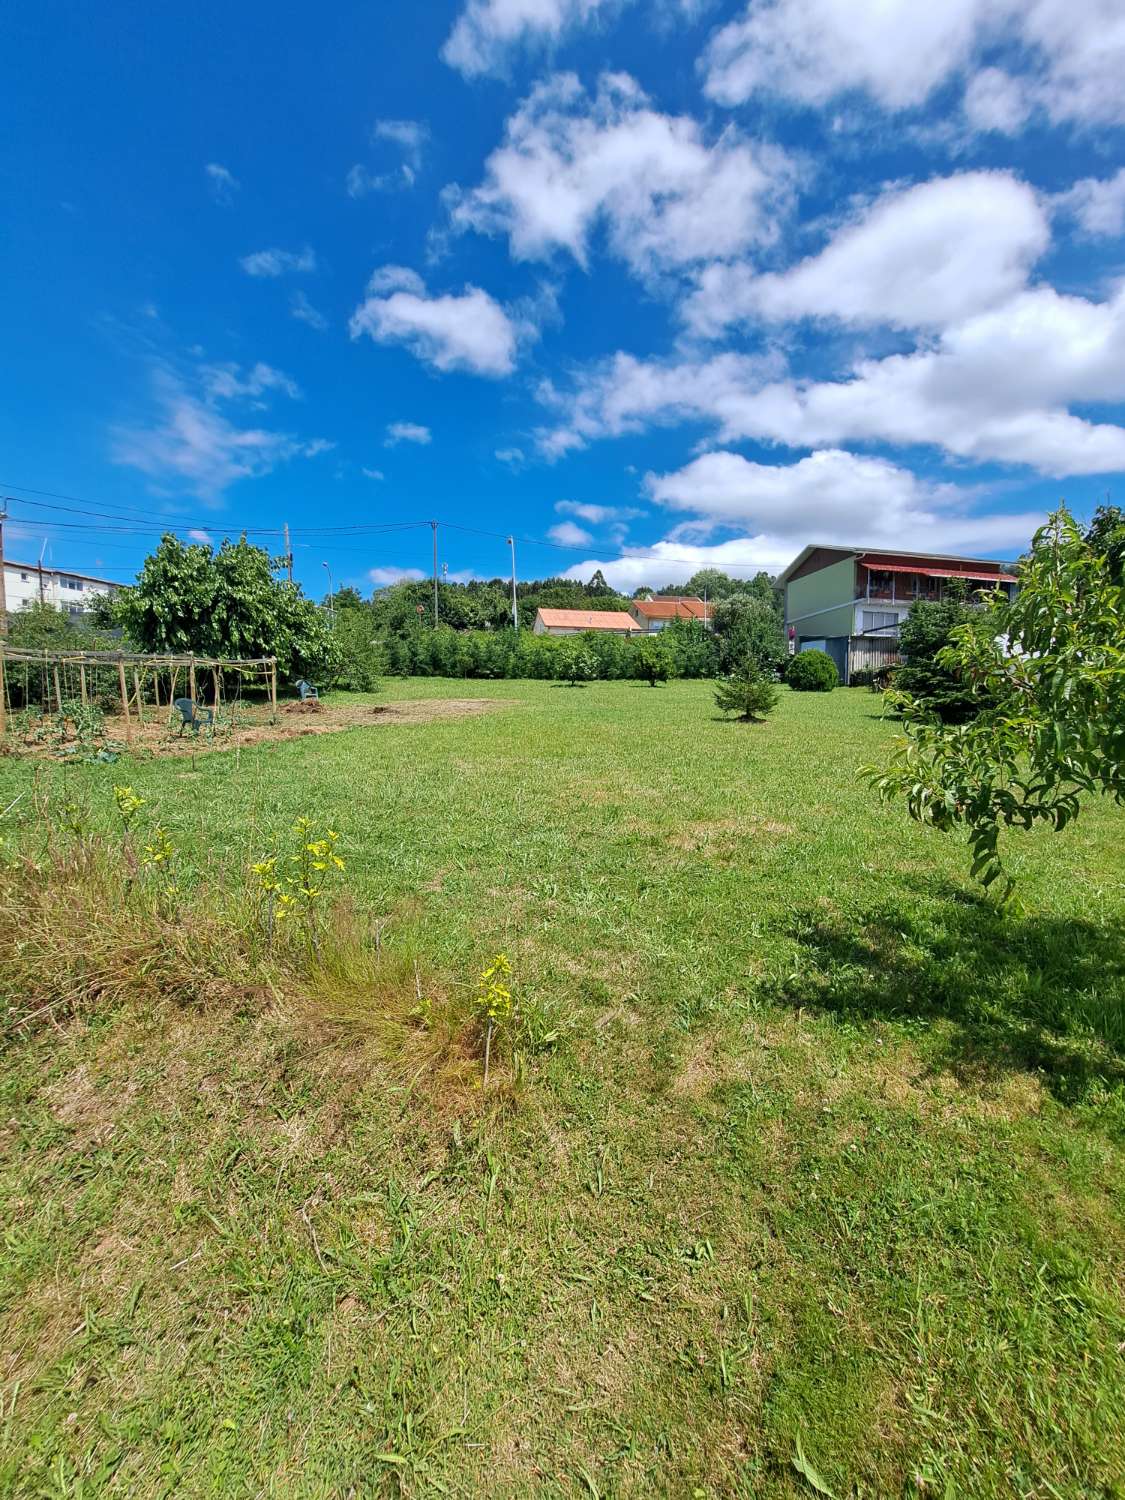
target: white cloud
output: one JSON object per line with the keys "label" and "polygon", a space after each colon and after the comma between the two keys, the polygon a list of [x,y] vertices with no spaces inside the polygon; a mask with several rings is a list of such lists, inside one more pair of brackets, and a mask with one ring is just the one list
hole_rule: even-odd
{"label": "white cloud", "polygon": [[627,549],[623,555],[609,558],[592,557],[566,569],[564,576],[587,582],[599,568],[609,584],[622,592],[631,593],[639,587],[657,588],[684,582],[698,569],[706,567],[718,568],[736,577],[751,578],[759,571],[778,572],[791,560],[795,549],[790,545],[765,536],[733,538],[715,545],[692,545],[679,538],[663,540],[648,548]]}
{"label": "white cloud", "polygon": [[[577,29],[612,18],[632,0],[469,0],[440,53],[445,62],[469,77],[503,72],[512,53],[555,45]],[[647,9],[657,27],[671,26],[682,20],[694,20],[707,6],[710,0],[650,0]]]}
{"label": "white cloud", "polygon": [[376,468],[363,467],[362,472],[365,476],[374,481],[382,481],[386,478],[384,472]]}
{"label": "white cloud", "polygon": [[447,190],[453,226],[509,236],[511,252],[517,259],[543,259],[562,249],[587,266],[591,233],[603,225],[612,251],[642,275],[745,252],[776,240],[778,219],[792,200],[793,167],[781,149],[752,142],[730,128],[709,145],[697,120],[657,113],[637,84],[624,74],[604,74],[592,99],[573,75],[564,73],[537,86],[507,123],[504,143],[488,158],[483,184],[468,192]]}
{"label": "white cloud", "polygon": [[306,273],[316,271],[316,257],[311,248],[306,247],[297,253],[275,248],[252,253],[240,259],[240,265],[250,275],[256,277],[276,278],[288,273]]}
{"label": "white cloud", "polygon": [[806,317],[834,319],[850,325],[937,329],[1009,297],[1024,287],[1030,266],[1046,251],[1050,237],[1046,215],[1032,189],[1005,171],[969,172],[885,193],[834,234],[826,248],[785,272],[756,275],[746,265],[717,263],[705,269],[682,312],[693,331],[712,335],[731,322],[749,319],[784,321]]}
{"label": "white cloud", "polygon": [[705,453],[674,473],[646,475],[646,486],[655,501],[668,508],[688,512],[712,526],[743,527],[793,552],[810,540],[841,543],[908,544],[913,550],[1020,551],[1042,519],[1041,512],[978,516],[972,508],[978,496],[951,484],[931,482],[888,460],[837,449],[819,450],[793,464],[761,464],[727,451]]}
{"label": "white cloud", "polygon": [[547,536],[558,544],[565,546],[583,546],[593,541],[592,534],[570,521],[564,521],[553,526],[547,531]]}
{"label": "white cloud", "polygon": [[365,333],[378,343],[402,343],[418,358],[442,371],[463,370],[495,378],[509,374],[514,367],[520,338],[530,336],[530,325],[514,321],[486,291],[468,284],[460,295],[429,295],[419,275],[405,267],[388,266],[374,273],[368,285],[366,297],[350,319],[349,330],[353,340]]}
{"label": "white cloud", "polygon": [[726,25],[712,37],[702,60],[707,95],[721,103],[734,106],[759,93],[778,93],[805,105],[822,106],[841,95],[864,90],[887,109],[901,109],[922,103],[951,72],[969,61],[982,0],[946,0],[940,5],[920,6],[913,0],[751,0],[743,17]]}
{"label": "white cloud", "polygon": [[224,206],[229,206],[241,185],[238,180],[229,169],[219,163],[207,163],[204,168],[210,192],[215,201]]}
{"label": "white cloud", "polygon": [[392,447],[402,442],[406,442],[421,445],[429,445],[433,439],[430,427],[412,422],[398,421],[387,425],[384,447]]}
{"label": "white cloud", "polygon": [[[1125,13],[1118,0],[946,0],[938,6],[919,6],[915,0],[750,0],[742,16],[714,34],[701,60],[707,94],[721,104],[738,105],[757,95],[776,94],[800,105],[819,108],[836,99],[861,93],[886,110],[899,111],[920,107],[941,87],[960,76],[969,76],[968,117],[978,128],[1011,132],[1034,104],[1055,121],[1110,124],[1125,121],[1125,93],[1119,85],[1125,66]],[[984,56],[1000,47],[1020,56],[1023,77],[1006,82],[992,66],[982,83],[973,78]]]}
{"label": "white cloud", "polygon": [[525,455],[519,447],[508,447],[495,450],[494,456],[500,462],[515,470],[522,468],[525,462]]}
{"label": "white cloud", "polygon": [[398,147],[404,157],[393,171],[373,171],[362,163],[355,163],[348,172],[344,183],[349,196],[357,200],[375,192],[400,190],[412,187],[422,166],[425,148],[429,138],[429,128],[424,122],[398,119],[377,120],[371,130],[372,144],[387,141]]}
{"label": "white cloud", "polygon": [[444,61],[469,77],[500,70],[510,52],[522,46],[557,42],[566,31],[589,22],[605,10],[608,0],[469,0],[440,52]]}
{"label": "white cloud", "polygon": [[1084,233],[1091,237],[1115,237],[1125,233],[1125,168],[1121,168],[1115,175],[1107,179],[1085,178],[1053,200],[1055,208],[1073,216]]}
{"label": "white cloud", "polygon": [[217,409],[215,393],[205,400],[191,393],[176,374],[162,366],[154,374],[157,417],[150,425],[138,426],[121,425],[112,432],[111,452],[114,462],[136,468],[161,483],[178,482],[208,503],[217,503],[225,489],[237,480],[265,475],[282,463],[299,456],[312,456],[328,445],[321,439],[306,442],[289,433],[237,426]]}
{"label": "white cloud", "polygon": [[191,529],[188,533],[189,540],[204,545],[213,545],[213,538],[207,531],[200,529]]}
{"label": "white cloud", "polygon": [[857,360],[847,379],[831,380],[778,379],[765,362],[729,352],[704,361],[643,362],[622,353],[580,374],[569,393],[545,384],[539,398],[562,415],[561,424],[540,434],[540,447],[554,457],[596,438],[638,431],[651,424],[696,421],[715,427],[723,442],[749,438],[796,447],[820,447],[859,442],[936,447],[960,458],[1026,465],[1055,476],[1125,470],[1125,427],[1097,423],[1068,411],[1071,405],[1114,404],[1125,400],[1125,286],[1109,301],[1097,303],[1039,286],[948,327],[935,341],[911,353]]}
{"label": "white cloud", "polygon": [[327,320],[311,303],[303,290],[295,290],[290,300],[290,313],[293,318],[304,323],[318,331],[325,331],[329,325]]}
{"label": "white cloud", "polygon": [[421,168],[425,147],[429,138],[429,128],[424,122],[412,120],[380,119],[372,128],[372,140],[387,140],[400,147],[409,166],[416,172]]}
{"label": "white cloud", "polygon": [[303,444],[300,451],[307,457],[315,457],[322,453],[332,451],[336,446],[335,442],[320,437]]}
{"label": "white cloud", "polygon": [[775,574],[787,565],[810,539],[850,546],[878,545],[902,547],[908,537],[911,550],[939,551],[983,557],[1012,557],[1025,549],[1044,516],[1038,512],[986,517],[936,513],[922,516],[910,532],[892,531],[866,508],[852,516],[852,522],[813,534],[796,513],[787,529],[737,536],[716,544],[692,544],[675,533],[650,547],[625,549],[623,556],[607,558],[592,557],[568,568],[564,576],[586,581],[599,567],[610,585],[629,594],[639,587],[657,588],[686,581],[696,569],[714,567],[740,578],[753,577],[759,570]]}
{"label": "white cloud", "polygon": [[258,362],[244,372],[238,363],[230,362],[222,364],[202,365],[199,372],[205,391],[211,398],[223,400],[260,397],[268,392],[277,391],[293,399],[301,399],[301,389],[291,377],[263,362]]}
{"label": "white cloud", "polygon": [[1026,121],[1032,107],[1026,85],[1019,79],[999,68],[987,67],[977,72],[969,79],[964,92],[963,105],[968,124],[975,130],[1013,136],[1018,133]]}
{"label": "white cloud", "polygon": [[642,515],[643,511],[634,507],[612,506],[566,500],[556,502],[554,509],[559,513],[574,516],[593,525],[602,525],[630,520]]}
{"label": "white cloud", "polygon": [[405,581],[419,581],[429,576],[421,570],[416,568],[401,568],[390,566],[384,566],[371,568],[367,574],[368,581],[377,588],[387,587]]}

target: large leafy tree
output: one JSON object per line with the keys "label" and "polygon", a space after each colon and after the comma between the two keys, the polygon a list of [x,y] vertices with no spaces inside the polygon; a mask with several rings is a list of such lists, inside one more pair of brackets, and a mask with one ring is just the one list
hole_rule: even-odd
{"label": "large leafy tree", "polygon": [[335,669],[339,648],[325,614],[294,585],[275,578],[275,561],[263,550],[244,541],[223,543],[217,551],[202,543],[186,545],[173,535],[166,535],[140,571],[136,585],[118,595],[114,602],[115,617],[131,641],[143,652],[194,652],[203,655],[237,658],[276,656],[282,679],[300,675],[324,679]]}
{"label": "large leafy tree", "polygon": [[1042,821],[1059,830],[1080,815],[1083,794],[1100,793],[1125,802],[1125,584],[1108,550],[1084,535],[1064,506],[1036,535],[1021,570],[1019,595],[1011,602],[999,598],[956,628],[939,660],[987,700],[987,705],[970,723],[943,726],[920,702],[904,697],[907,730],[888,767],[865,769],[885,797],[904,796],[912,816],[941,830],[966,827],[972,852],[972,874],[988,885],[1002,875],[1005,896],[1013,888],[999,857],[999,835],[1006,826],[1027,829]]}

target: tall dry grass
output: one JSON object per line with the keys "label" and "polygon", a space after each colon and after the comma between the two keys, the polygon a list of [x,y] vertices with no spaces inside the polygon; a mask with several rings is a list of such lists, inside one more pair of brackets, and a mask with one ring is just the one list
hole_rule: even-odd
{"label": "tall dry grass", "polygon": [[215,1007],[281,1011],[309,1034],[373,1046],[383,1060],[397,1062],[428,1094],[462,1093],[476,1087],[480,1076],[480,1031],[463,984],[442,981],[427,969],[407,937],[359,910],[345,889],[283,925],[273,921],[252,873],[226,867],[218,878],[184,879],[181,871],[146,861],[144,830],[126,831],[119,837],[89,830],[64,808],[43,804],[31,829],[0,848],[0,1026],[10,1038],[98,1012],[164,1004],[205,1014]]}

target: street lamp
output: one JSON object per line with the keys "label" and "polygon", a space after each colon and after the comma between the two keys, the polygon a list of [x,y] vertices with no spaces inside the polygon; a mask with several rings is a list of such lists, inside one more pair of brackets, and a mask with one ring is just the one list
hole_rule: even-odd
{"label": "street lamp", "polygon": [[332,575],[330,567],[326,560],[322,564],[328,574],[329,588],[329,594],[328,599],[330,619],[334,625],[334,606],[333,597],[334,593]]}

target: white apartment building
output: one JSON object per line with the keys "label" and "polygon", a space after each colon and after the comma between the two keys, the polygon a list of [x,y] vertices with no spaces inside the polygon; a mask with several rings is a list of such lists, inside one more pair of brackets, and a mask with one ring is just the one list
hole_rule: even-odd
{"label": "white apartment building", "polygon": [[122,586],[106,579],[74,571],[20,562],[5,558],[3,563],[6,607],[9,613],[14,613],[34,602],[41,601],[60,609],[72,616],[81,616],[88,610],[95,595],[112,595]]}

